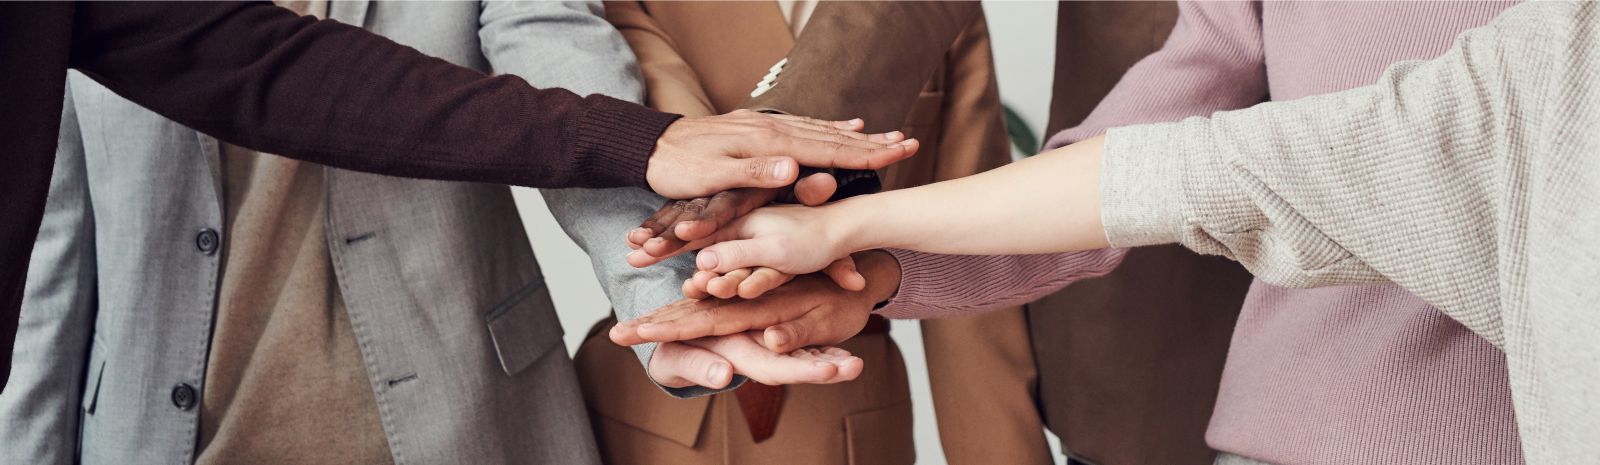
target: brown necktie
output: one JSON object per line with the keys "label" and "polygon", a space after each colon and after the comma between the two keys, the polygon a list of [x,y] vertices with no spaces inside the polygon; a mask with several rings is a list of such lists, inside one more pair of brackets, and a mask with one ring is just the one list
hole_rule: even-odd
{"label": "brown necktie", "polygon": [[774,434],[782,402],[783,386],[771,386],[752,381],[745,383],[734,391],[754,442],[759,443],[769,438]]}

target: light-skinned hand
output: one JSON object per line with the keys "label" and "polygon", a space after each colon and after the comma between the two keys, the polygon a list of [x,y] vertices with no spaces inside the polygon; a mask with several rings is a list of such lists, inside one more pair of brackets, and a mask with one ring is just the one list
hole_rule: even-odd
{"label": "light-skinned hand", "polygon": [[826,121],[787,115],[773,115],[744,110],[738,110],[724,115],[682,118],[669,125],[658,140],[647,165],[646,179],[652,190],[665,197],[679,199],[702,197],[737,188],[779,188],[796,183],[800,165],[819,168],[878,169],[910,156],[919,148],[917,141],[887,134],[866,135],[849,128],[861,128],[860,121]]}
{"label": "light-skinned hand", "polygon": [[837,190],[837,181],[828,173],[814,173],[800,179],[794,186],[774,189],[758,188],[744,188],[721,192],[712,196],[688,200],[670,200],[637,228],[631,231],[627,237],[629,248],[637,250],[642,249],[649,259],[639,261],[641,266],[654,263],[687,251],[684,247],[691,241],[705,238],[733,220],[759,207],[767,205],[778,199],[792,200],[804,205],[814,206],[824,204]]}
{"label": "light-skinned hand", "polygon": [[863,360],[842,349],[831,347],[810,348],[779,352],[768,350],[757,341],[757,332],[703,338],[681,342],[671,342],[658,345],[649,363],[649,373],[652,379],[666,387],[677,388],[697,385],[713,389],[720,389],[727,386],[735,373],[744,375],[754,381],[769,385],[792,384],[829,384],[853,380],[859,376],[864,366]]}

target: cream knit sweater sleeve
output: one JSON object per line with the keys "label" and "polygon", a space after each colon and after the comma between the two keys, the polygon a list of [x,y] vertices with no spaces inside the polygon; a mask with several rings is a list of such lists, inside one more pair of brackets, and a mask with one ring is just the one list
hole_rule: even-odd
{"label": "cream knit sweater sleeve", "polygon": [[1600,335],[1600,71],[1600,3],[1531,2],[1509,9],[1489,25],[1463,33],[1448,53],[1431,61],[1396,64],[1373,86],[1172,123],[1114,129],[1107,135],[1101,186],[1102,217],[1109,241],[1117,247],[1179,242],[1200,253],[1228,255],[1271,284],[1304,287],[1392,280],[1506,350],[1527,463],[1582,463],[1600,455]]}
{"label": "cream knit sweater sleeve", "polygon": [[1501,247],[1524,206],[1511,205],[1517,170],[1542,151],[1527,149],[1549,125],[1530,116],[1551,99],[1552,66],[1572,38],[1574,4],[1534,3],[1512,9],[1489,25],[1463,34],[1451,50],[1436,60],[1397,64],[1372,86],[1173,123],[1120,128],[1110,131],[1104,157],[1103,218],[1109,239],[1116,247],[1180,242],[1200,252],[1224,255],[1239,261],[1264,280],[1278,285],[1304,287],[1392,280],[1408,288],[1494,342],[1501,343],[1498,297]]}

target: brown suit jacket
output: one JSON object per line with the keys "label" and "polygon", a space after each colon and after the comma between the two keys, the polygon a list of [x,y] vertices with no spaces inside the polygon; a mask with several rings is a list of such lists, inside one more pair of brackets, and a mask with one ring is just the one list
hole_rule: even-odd
{"label": "brown suit jacket", "polygon": [[[644,71],[648,105],[690,115],[719,113],[739,108],[768,109],[823,118],[863,117],[873,132],[900,129],[924,142],[921,154],[884,171],[885,186],[902,187],[971,174],[1009,162],[1010,153],[1002,122],[986,26],[977,3],[824,2],[818,6],[798,41],[794,40],[774,2],[607,2],[607,15],[632,45]],[[1026,328],[1019,308],[974,318],[930,322],[924,325],[941,434],[950,463],[1049,463],[1041,424],[1032,402],[1033,364],[1026,342]],[[728,428],[711,398],[672,401],[641,382],[636,390],[588,393],[597,417],[619,418],[687,447],[726,437],[710,430]],[[793,386],[785,399],[781,421],[790,422],[795,412],[831,408],[828,404],[859,403],[865,399],[828,399],[828,395],[862,396],[854,391],[815,386]],[[910,459],[897,453],[873,457],[852,455],[866,450],[891,451],[909,443],[909,429],[890,437],[866,438],[876,443],[850,453],[854,463],[901,463]],[[869,369],[899,371],[899,377],[863,379],[854,383],[890,383],[868,391],[903,391],[903,366],[896,351],[892,361],[868,359]],[[910,425],[909,407],[870,413],[871,420],[846,420],[857,427]],[[785,57],[788,61],[770,90],[753,99],[748,96],[773,65]],[[580,352],[580,378],[600,375],[591,364]],[[624,443],[606,443],[606,431],[598,430],[604,450],[629,446]],[[818,437],[811,445],[824,448],[833,442]],[[647,410],[672,414],[637,414]],[[874,349],[863,357],[885,353]],[[628,455],[612,449],[606,455]]]}
{"label": "brown suit jacket", "polygon": [[[1040,376],[1040,401],[1048,425],[1062,440],[1064,449],[1074,458],[1103,465],[1171,464],[1204,465],[1212,463],[1216,454],[1203,442],[1233,327],[1251,278],[1243,268],[1226,259],[1198,256],[1178,246],[1134,248],[1115,272],[1103,277],[1076,283],[1027,307]],[[1063,2],[1059,4],[1057,67],[1050,129],[1051,133],[1080,123],[1134,63],[1160,48],[1176,22],[1177,10],[1173,2]]]}

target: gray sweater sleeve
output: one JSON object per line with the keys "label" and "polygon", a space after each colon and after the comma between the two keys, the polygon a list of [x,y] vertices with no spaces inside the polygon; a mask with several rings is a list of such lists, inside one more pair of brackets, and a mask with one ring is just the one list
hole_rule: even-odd
{"label": "gray sweater sleeve", "polygon": [[1540,151],[1523,149],[1549,128],[1536,116],[1553,86],[1580,84],[1552,81],[1580,76],[1551,77],[1556,58],[1573,47],[1576,11],[1593,7],[1564,3],[1531,2],[1507,11],[1489,25],[1463,33],[1448,53],[1431,61],[1396,64],[1372,86],[1173,123],[1119,128],[1108,133],[1102,176],[1102,213],[1108,239],[1115,247],[1179,242],[1196,251],[1235,258],[1266,282],[1295,288],[1393,280],[1496,344],[1503,344],[1499,299],[1508,243],[1518,232],[1520,204],[1529,201],[1514,183]]}
{"label": "gray sweater sleeve", "polygon": [[[643,89],[637,61],[618,31],[604,19],[603,5],[595,1],[543,2],[493,1],[483,3],[480,32],[483,50],[497,73],[514,74],[535,85],[566,88],[580,94],[598,93],[635,103],[642,101]],[[633,319],[682,298],[681,283],[694,272],[692,254],[682,256],[645,269],[633,268],[625,262],[626,235],[666,201],[662,197],[638,188],[606,189],[540,189],[550,210],[563,229],[591,258],[595,272],[619,319]],[[719,392],[697,387],[666,390],[676,396],[685,397]],[[646,368],[654,352],[655,343],[632,347]],[[743,379],[737,376],[728,389],[736,388]]]}

